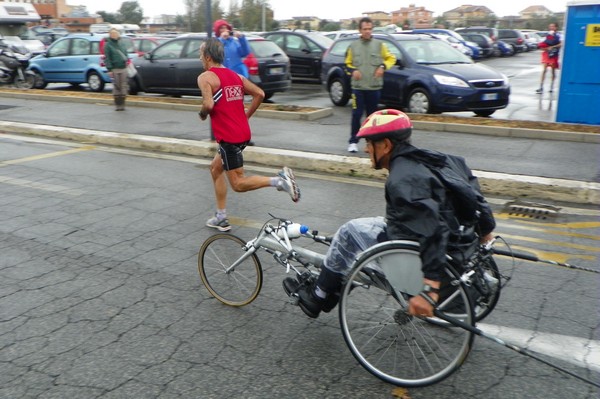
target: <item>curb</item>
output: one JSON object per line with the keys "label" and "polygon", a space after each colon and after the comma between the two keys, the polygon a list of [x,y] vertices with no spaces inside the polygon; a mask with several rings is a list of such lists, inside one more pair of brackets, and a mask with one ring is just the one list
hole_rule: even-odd
{"label": "curb", "polygon": [[[454,123],[420,121],[412,119],[414,129],[436,132],[461,133],[505,137],[578,142],[600,144],[600,134],[566,131],[530,129]],[[264,109],[258,109],[254,116],[258,117],[287,120],[314,121],[334,114],[333,108],[316,108],[312,111],[291,111]],[[129,106],[198,112],[199,105],[164,102],[155,102],[136,100],[134,96],[128,96],[127,102]],[[47,94],[23,93],[0,90],[0,97],[40,100],[45,101],[66,101],[63,96]],[[112,98],[100,98],[74,97],[80,103],[104,104],[111,105],[113,102]]]}
{"label": "curb", "polygon": [[501,137],[506,137],[562,141],[567,141],[589,143],[597,144],[600,143],[600,134],[552,130],[545,130],[521,128],[490,126],[484,126],[469,124],[455,124],[434,122],[418,121],[412,120],[414,129],[422,130],[455,133],[474,134]]}
{"label": "curb", "polygon": [[[333,115],[333,108],[316,108],[312,111],[304,111],[264,110],[259,109],[253,115],[258,117],[273,118],[288,120],[295,120],[312,121]],[[136,100],[134,96],[128,96],[127,105],[132,106],[173,110],[181,110],[185,111],[198,112],[200,105],[200,100],[197,105],[191,104],[184,104],[164,102],[153,102]],[[49,101],[59,101],[64,102],[66,98],[56,95],[51,95],[8,92],[0,91],[0,97]],[[113,101],[112,97],[104,98],[98,98],[78,97],[72,96],[71,99],[76,98],[78,102],[83,103],[101,104],[112,105]]]}
{"label": "curb", "polygon": [[[191,140],[138,135],[53,126],[0,121],[0,131],[11,133],[33,135],[82,142],[168,153],[172,153],[209,158],[214,156],[216,147],[214,143]],[[480,171],[473,170],[474,174],[478,176],[481,187],[484,194],[520,198],[557,201],[571,203],[596,205],[600,203],[600,183],[587,182]],[[244,154],[245,162],[278,168],[282,165],[304,170],[331,174],[384,179],[386,172],[373,170],[369,159],[335,155],[256,147],[246,147]]]}

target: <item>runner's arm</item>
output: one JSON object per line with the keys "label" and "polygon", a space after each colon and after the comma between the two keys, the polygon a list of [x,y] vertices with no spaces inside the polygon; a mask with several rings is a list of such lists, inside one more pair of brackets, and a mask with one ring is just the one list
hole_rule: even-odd
{"label": "runner's arm", "polygon": [[246,78],[242,77],[243,85],[244,89],[244,93],[252,96],[252,101],[249,107],[246,111],[247,118],[250,118],[258,108],[262,102],[265,96],[263,90],[253,83]]}
{"label": "runner's arm", "polygon": [[212,110],[214,105],[213,94],[213,88],[211,84],[211,79],[214,75],[214,73],[208,71],[201,74],[198,78],[198,86],[201,91],[202,99],[202,104],[200,112],[200,116],[201,120],[205,120]]}

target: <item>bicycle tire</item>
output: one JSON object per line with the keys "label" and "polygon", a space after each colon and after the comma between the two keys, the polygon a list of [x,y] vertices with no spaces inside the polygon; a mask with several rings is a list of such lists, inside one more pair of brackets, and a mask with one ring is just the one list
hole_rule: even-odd
{"label": "bicycle tire", "polygon": [[484,298],[480,298],[474,301],[473,302],[474,313],[476,323],[482,320],[486,317],[493,311],[499,300],[501,292],[502,284],[501,274],[495,261],[490,255],[489,257],[485,259],[485,264],[481,265],[484,271],[488,273],[493,277],[498,280],[496,287],[491,287],[492,292]]}
{"label": "bicycle tire", "polygon": [[200,248],[198,260],[198,268],[201,280],[213,297],[227,305],[237,307],[249,304],[259,295],[263,280],[263,271],[259,260],[256,254],[250,254],[245,260],[227,273],[227,269],[246,252],[242,247],[247,243],[233,234],[217,234],[208,238]]}
{"label": "bicycle tire", "polygon": [[[467,357],[471,349],[474,337],[473,333],[462,328],[432,323],[426,318],[420,318],[409,315],[407,311],[409,295],[397,292],[387,280],[384,273],[376,270],[378,262],[387,255],[397,255],[419,257],[419,252],[412,246],[395,244],[381,247],[374,251],[366,251],[357,261],[351,270],[342,291],[339,308],[340,323],[345,341],[354,357],[365,369],[378,378],[388,383],[403,387],[419,387],[433,384],[446,378],[458,369]],[[457,273],[452,268],[445,268],[445,273],[458,287],[452,301],[453,305],[463,305],[462,321],[470,325],[475,325],[469,296]],[[447,303],[438,305],[438,310],[445,312]]]}

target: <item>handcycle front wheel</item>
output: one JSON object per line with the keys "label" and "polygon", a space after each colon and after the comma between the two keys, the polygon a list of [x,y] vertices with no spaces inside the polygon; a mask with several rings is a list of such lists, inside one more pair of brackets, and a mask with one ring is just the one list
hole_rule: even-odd
{"label": "handcycle front wheel", "polygon": [[[202,282],[211,294],[218,300],[226,305],[239,307],[251,303],[258,295],[262,287],[263,275],[261,264],[256,254],[247,254],[243,248],[246,243],[242,239],[230,234],[217,234],[208,238],[200,248],[198,260],[198,269]],[[244,255],[248,256],[244,260],[233,268],[230,267]]]}
{"label": "handcycle front wheel", "polygon": [[[349,273],[347,281],[342,291],[339,310],[340,323],[344,338],[352,354],[364,368],[383,381],[402,387],[415,387],[431,385],[446,378],[460,367],[470,352],[474,336],[472,332],[454,326],[432,323],[430,319],[412,316],[408,312],[409,295],[401,293],[394,289],[380,266],[384,258],[393,255],[395,261],[400,261],[404,258],[414,263],[415,257],[419,257],[419,252],[408,246],[393,245],[364,253]],[[474,317],[468,293],[454,270],[447,267],[444,272],[446,277],[456,285],[456,290],[450,299],[439,304],[437,309],[443,313],[461,313],[460,321],[474,326]]]}

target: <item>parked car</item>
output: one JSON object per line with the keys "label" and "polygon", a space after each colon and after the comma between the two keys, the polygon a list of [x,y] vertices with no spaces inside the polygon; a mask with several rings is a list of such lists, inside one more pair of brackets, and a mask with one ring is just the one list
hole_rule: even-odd
{"label": "parked car", "polygon": [[525,38],[525,43],[527,47],[525,51],[529,51],[538,49],[538,44],[544,40],[534,31],[530,31],[530,30],[527,31],[521,30]]}
{"label": "parked car", "polygon": [[323,35],[335,41],[336,40],[343,37],[356,35],[360,34],[358,30],[339,30],[337,31],[323,32]]}
{"label": "parked car", "polygon": [[498,29],[498,40],[501,40],[508,44],[512,46],[515,54],[517,53],[526,51],[527,46],[526,46],[524,34],[518,30],[512,29]]}
{"label": "parked car", "polygon": [[20,36],[5,36],[7,37],[14,38],[14,40],[19,40],[30,53],[34,56],[45,52],[46,48],[43,42],[38,39],[25,39]]}
{"label": "parked car", "polygon": [[[509,103],[510,86],[507,77],[487,66],[475,63],[470,59],[440,40],[425,35],[405,34],[379,35],[373,35],[384,42],[397,59],[396,65],[385,72],[381,101],[385,106],[404,108],[407,112],[420,113],[429,113],[463,111],[471,111],[480,116],[490,116],[495,110],[505,108]],[[344,61],[347,48],[355,38],[343,38],[336,41],[323,57],[322,81],[329,93],[331,100],[335,105],[342,106],[347,105],[351,92],[349,75],[346,73]]]}
{"label": "parked car", "polygon": [[482,51],[478,44],[471,41],[465,40],[461,35],[454,31],[446,29],[436,28],[421,28],[419,29],[414,29],[410,32],[415,33],[426,33],[438,35],[444,35],[450,37],[452,37],[458,41],[463,45],[471,49],[471,58],[476,59],[483,57]]}
{"label": "parked car", "polygon": [[462,35],[464,33],[473,33],[482,34],[487,36],[495,43],[497,40],[499,35],[498,30],[499,29],[487,27],[467,27],[465,28],[459,28],[455,29],[456,32]]}
{"label": "parked car", "polygon": [[153,50],[161,44],[171,39],[167,37],[149,36],[139,36],[137,37],[133,37],[132,39],[136,52],[138,56],[142,56],[146,53]]}
{"label": "parked car", "polygon": [[277,31],[263,33],[260,35],[273,41],[283,50],[289,58],[291,67],[291,74],[293,79],[308,79],[319,80],[321,75],[321,60],[324,53],[334,41],[319,32],[309,31],[293,31],[281,30]]}
{"label": "parked car", "polygon": [[511,56],[515,54],[515,52],[514,47],[507,43],[501,40],[497,40],[497,52],[496,56],[502,56],[500,57]]}
{"label": "parked car", "polygon": [[[177,95],[201,95],[197,82],[198,75],[204,71],[199,55],[200,46],[206,39],[206,34],[188,34],[165,42],[143,56],[134,59],[133,63],[138,72],[134,78],[130,79],[130,93],[135,95],[139,92],[158,93]],[[246,36],[252,53],[243,60],[249,70],[249,80],[258,85],[265,93],[265,100],[271,97],[278,92],[284,92],[291,88],[291,80],[289,59],[275,43],[262,37],[254,36]]]}
{"label": "parked car", "polygon": [[476,43],[481,49],[482,58],[487,58],[491,56],[495,55],[496,51],[497,51],[497,47],[494,43],[491,38],[487,36],[482,34],[464,32],[466,33],[461,33],[461,35],[465,40]]}
{"label": "parked car", "polygon": [[462,53],[463,54],[469,57],[473,58],[473,52],[470,48],[463,44],[463,41],[459,41],[459,40],[451,36],[434,34],[431,36],[433,36],[448,43],[451,46]]}
{"label": "parked car", "polygon": [[[71,34],[55,41],[45,53],[32,58],[28,69],[37,74],[35,88],[42,89],[49,83],[68,83],[75,85],[87,83],[91,91],[100,92],[104,90],[105,84],[111,82],[101,56],[99,47],[101,39],[107,35],[89,34]],[[120,38],[125,42],[130,58],[135,56],[133,44],[129,38],[124,37]]]}

